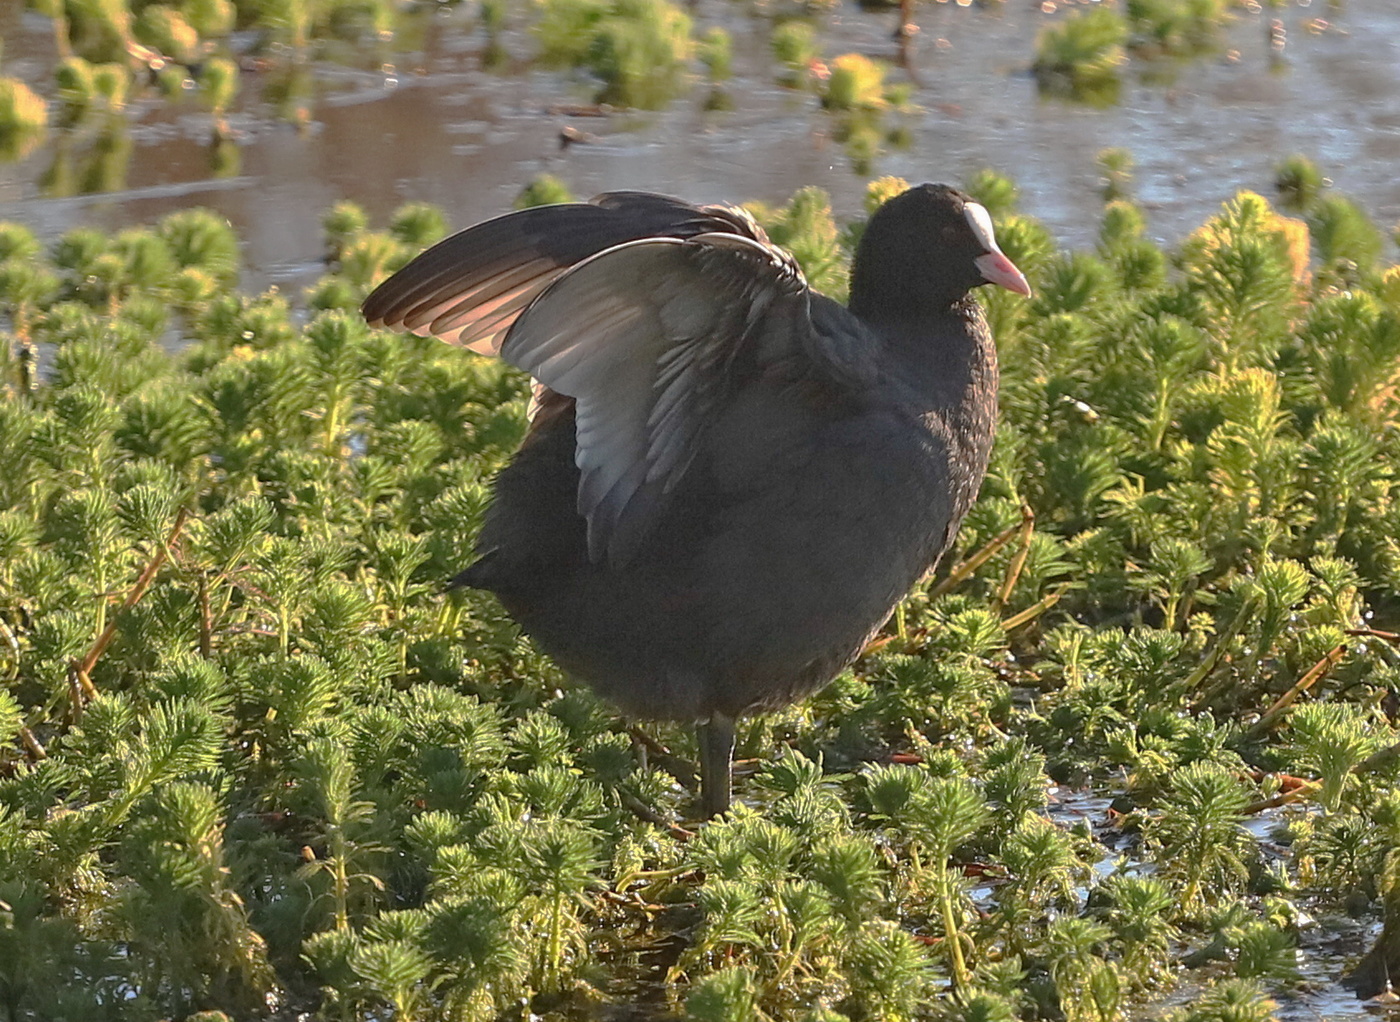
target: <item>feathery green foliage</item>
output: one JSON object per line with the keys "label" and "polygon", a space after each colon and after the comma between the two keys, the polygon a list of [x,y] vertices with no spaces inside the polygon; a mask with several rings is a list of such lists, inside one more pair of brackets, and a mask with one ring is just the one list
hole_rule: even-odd
{"label": "feathery green foliage", "polygon": [[[1396,686],[1397,482],[1395,274],[1332,213],[1336,226],[1309,262],[1310,228],[1244,193],[1172,252],[1150,243],[1143,211],[1116,191],[1094,252],[1061,254],[1045,228],[1017,210],[1015,184],[987,171],[974,182],[1037,296],[983,295],[1003,354],[1002,422],[987,484],[945,563],[850,671],[805,704],[744,725],[739,803],[724,819],[691,825],[694,737],[679,725],[641,725],[651,762],[640,765],[629,726],[589,693],[570,686],[483,593],[441,589],[468,560],[492,478],[524,431],[528,383],[506,367],[418,337],[370,332],[353,311],[368,287],[446,230],[435,210],[408,206],[380,233],[350,204],[325,217],[330,273],[301,300],[237,293],[238,239],[214,215],[195,210],[113,236],[76,228],[46,249],[26,230],[0,226],[0,291],[10,335],[0,413],[0,997],[13,1016],[150,1020],[212,1007],[243,1017],[272,997],[327,1018],[493,1019],[521,1012],[587,1018],[601,998],[695,1019],[1107,1019],[1175,979],[1181,955],[1231,963],[1180,1018],[1268,1018],[1269,992],[1296,982],[1292,901],[1306,894],[1314,911],[1372,911],[1396,843],[1396,736],[1384,702]],[[840,295],[861,222],[838,225],[825,195],[810,190],[758,215],[822,289]],[[1127,854],[1155,864],[1150,877],[1108,849],[1105,817],[1068,826],[1062,786],[1088,780],[1113,787]],[[1293,854],[1285,860],[1243,825],[1265,805]],[[873,181],[872,206],[904,185]]]}

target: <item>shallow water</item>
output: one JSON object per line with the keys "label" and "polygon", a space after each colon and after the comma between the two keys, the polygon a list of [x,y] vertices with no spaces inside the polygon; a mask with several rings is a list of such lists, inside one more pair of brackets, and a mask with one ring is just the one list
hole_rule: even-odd
{"label": "shallow water", "polygon": [[[580,77],[528,68],[529,37],[517,29],[503,39],[513,58],[507,73],[483,70],[469,3],[433,16],[420,51],[356,54],[358,68],[323,64],[311,69],[317,93],[305,131],[279,121],[257,96],[266,72],[244,72],[253,98],[234,116],[238,165],[228,177],[216,177],[209,148],[210,118],[195,107],[147,104],[131,112],[131,156],[107,193],[46,197],[43,182],[67,146],[79,180],[93,134],[66,140],[58,133],[23,162],[0,167],[0,218],[25,222],[50,238],[78,224],[112,228],[151,220],[174,209],[205,204],[227,215],[244,237],[249,285],[307,285],[321,272],[320,214],[341,198],[363,203],[378,223],[404,200],[440,203],[459,227],[507,209],[523,183],[541,170],[558,174],[582,197],[609,188],[652,188],[699,200],[754,199],[778,202],[806,183],[827,188],[840,215],[858,210],[863,186],[814,96],[778,87],[767,47],[767,22],[728,0],[698,0],[697,21],[727,26],[735,38],[735,76],[726,86],[735,110],[707,114],[701,84],[661,112],[574,116],[564,108],[588,102],[589,88]],[[1354,0],[1344,6],[1294,3],[1281,12],[1289,39],[1281,63],[1270,57],[1266,13],[1240,15],[1221,53],[1184,64],[1128,66],[1119,105],[1102,111],[1040,97],[1029,67],[1036,32],[1052,18],[1027,0],[981,6],[926,3],[917,10],[921,32],[911,48],[915,111],[887,114],[886,124],[907,128],[909,147],[880,155],[873,170],[917,180],[961,180],[985,165],[1010,173],[1022,187],[1022,208],[1047,222],[1067,246],[1092,244],[1100,201],[1093,155],[1104,146],[1125,146],[1137,157],[1136,187],[1157,238],[1173,242],[1202,221],[1239,187],[1269,191],[1275,162],[1292,151],[1308,154],[1387,229],[1400,215],[1400,1]],[[1314,989],[1280,1005],[1284,1020],[1371,1018],[1352,994],[1332,982],[1375,935],[1358,931],[1338,941],[1316,929],[1305,934],[1301,967]],[[53,57],[49,24],[9,3],[0,5],[7,73],[46,83]],[[864,12],[849,4],[822,19],[827,56],[853,50],[894,60],[893,14]],[[1056,812],[1104,831],[1104,798],[1066,796]],[[560,149],[558,131],[566,124],[591,135],[591,142]],[[1147,71],[1171,82],[1143,82]]]}
{"label": "shallow water", "polygon": [[[1334,915],[1310,921],[1298,934],[1297,966],[1301,984],[1297,990],[1272,994],[1279,1004],[1274,1016],[1281,1022],[1356,1022],[1379,1017],[1339,981],[1380,935],[1379,919],[1356,920]],[[1099,880],[1121,869],[1135,874],[1151,874],[1155,866],[1141,859],[1136,837],[1123,834],[1111,817],[1112,794],[1098,790],[1052,789],[1048,816],[1063,827],[1089,826],[1104,853],[1091,865]],[[1156,1001],[1134,1006],[1128,1017],[1145,1022],[1165,1018],[1171,1010],[1193,1003],[1212,967],[1183,974],[1182,982]],[[1293,805],[1268,809],[1245,818],[1243,825],[1260,843],[1265,856],[1287,858],[1288,850],[1271,842],[1270,833],[1292,814],[1313,812],[1312,807]],[[990,888],[972,890],[973,899],[991,897]],[[1223,967],[1214,967],[1221,977],[1230,973]],[[1306,898],[1298,903],[1306,911]],[[1183,944],[1181,955],[1191,949]]]}
{"label": "shallow water", "polygon": [[[251,285],[309,283],[319,273],[321,212],[340,198],[361,202],[378,222],[406,199],[439,203],[459,227],[507,209],[523,183],[540,170],[558,174],[582,197],[609,188],[652,188],[699,200],[783,200],[797,187],[812,183],[831,191],[838,214],[857,211],[863,185],[814,96],[779,87],[768,48],[768,20],[729,0],[699,0],[694,11],[699,25],[723,24],[735,38],[734,76],[725,87],[736,109],[718,114],[702,110],[708,87],[699,82],[662,112],[575,116],[567,108],[588,103],[590,88],[584,76],[530,68],[531,39],[519,26],[504,34],[507,71],[484,71],[470,4],[420,16],[418,50],[352,53],[360,68],[323,63],[307,70],[315,82],[310,121],[302,131],[277,119],[258,93],[274,73],[244,70],[248,101],[230,120],[238,140],[217,178],[209,145],[210,117],[194,105],[145,104],[131,114],[131,160],[104,193],[45,198],[43,182],[66,146],[79,189],[92,136],[65,141],[59,132],[21,163],[0,167],[0,218],[22,220],[50,238],[79,223],[109,228],[144,221],[188,205],[208,205],[227,215],[243,235]],[[1103,111],[1040,96],[1028,70],[1036,32],[1053,18],[1028,0],[995,0],[983,7],[927,2],[916,10],[921,30],[910,48],[914,111],[885,114],[885,126],[906,128],[908,146],[877,157],[874,173],[957,182],[985,165],[1010,173],[1022,188],[1022,208],[1045,221],[1069,247],[1092,243],[1100,200],[1093,155],[1104,146],[1126,146],[1137,159],[1136,189],[1159,240],[1178,240],[1242,186],[1268,192],[1275,161],[1294,151],[1310,155],[1386,229],[1400,214],[1400,4],[1390,0],[1297,3],[1277,12],[1240,13],[1218,53],[1187,62],[1130,62],[1118,105]],[[826,56],[853,51],[896,61],[893,12],[863,12],[850,3],[821,18]],[[49,23],[11,4],[0,10],[7,73],[45,84],[53,55]],[[1270,57],[1268,17],[1282,16],[1288,35],[1281,62]],[[561,149],[558,131],[567,124],[590,135],[591,141]]]}

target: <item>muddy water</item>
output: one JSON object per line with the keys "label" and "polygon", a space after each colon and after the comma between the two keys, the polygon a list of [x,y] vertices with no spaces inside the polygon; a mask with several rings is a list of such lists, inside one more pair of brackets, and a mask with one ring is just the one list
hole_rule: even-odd
{"label": "muddy water", "polygon": [[[1375,1013],[1337,981],[1380,936],[1380,920],[1356,920],[1333,913],[1314,920],[1304,912],[1297,937],[1296,963],[1299,983],[1291,988],[1284,984],[1270,984],[1277,1006],[1274,1017],[1279,1022],[1349,1022],[1395,1016]],[[1060,825],[1071,828],[1088,826],[1100,843],[1102,855],[1092,866],[1098,880],[1117,872],[1152,874],[1154,865],[1141,860],[1137,837],[1123,832],[1110,818],[1111,792],[1052,788],[1048,816]],[[1158,998],[1134,1007],[1127,1017],[1138,1022],[1160,1022],[1177,1009],[1193,1004],[1200,994],[1208,976],[1225,977],[1231,974],[1228,966],[1220,964],[1183,974],[1180,983]],[[1247,818],[1244,825],[1259,843],[1265,861],[1286,860],[1289,851],[1272,840],[1273,832],[1295,814],[1310,813],[1310,809],[1293,806],[1267,809]],[[1189,934],[1178,949],[1178,958],[1200,948],[1203,937]],[[974,888],[970,893],[974,900],[991,897],[991,890]],[[1306,911],[1307,901],[1304,897],[1297,902]]]}
{"label": "muddy water", "polygon": [[[378,222],[406,199],[439,203],[459,227],[507,209],[524,181],[542,170],[558,174],[581,196],[609,188],[651,188],[697,199],[785,199],[796,187],[815,183],[832,193],[838,213],[857,210],[863,185],[814,97],[778,87],[768,49],[768,22],[731,0],[697,0],[697,21],[727,27],[735,40],[735,77],[726,84],[733,111],[706,113],[702,84],[661,112],[585,117],[565,109],[589,99],[589,85],[579,76],[530,68],[530,37],[518,26],[505,33],[506,70],[484,70],[470,3],[419,19],[417,49],[352,54],[348,64],[312,67],[311,121],[302,131],[278,120],[259,96],[275,72],[245,71],[249,100],[231,119],[238,145],[215,172],[209,146],[210,118],[191,105],[145,105],[130,114],[130,155],[96,194],[81,194],[93,129],[65,139],[59,132],[23,162],[0,167],[0,218],[26,222],[49,238],[82,223],[113,229],[192,205],[210,206],[229,216],[245,240],[249,284],[307,285],[321,270],[320,214],[341,198],[361,202]],[[1400,0],[1350,0],[1345,6],[1291,1],[1282,11],[1240,14],[1219,53],[1185,64],[1128,66],[1119,105],[1100,111],[1040,97],[1028,69],[1037,31],[1056,16],[1025,0],[993,1],[984,5],[926,2],[918,8],[919,33],[895,82],[913,73],[915,110],[884,118],[907,133],[908,146],[881,154],[873,170],[917,180],[960,180],[987,165],[1011,174],[1022,187],[1022,205],[1073,247],[1092,244],[1099,202],[1093,156],[1104,146],[1125,146],[1137,157],[1136,188],[1160,240],[1178,240],[1240,187],[1269,190],[1275,160],[1293,151],[1311,155],[1385,227],[1400,219]],[[1352,995],[1331,982],[1374,935],[1311,932],[1305,936],[1301,966],[1312,988],[1281,1006],[1285,1019],[1367,1017]],[[54,55],[49,25],[13,0],[0,0],[6,71],[46,88]],[[848,4],[822,18],[827,56],[854,51],[895,61],[891,13],[865,13]],[[51,197],[54,164],[71,170],[78,194]],[[1270,50],[1267,26],[1281,16],[1288,39],[1280,60]],[[587,143],[560,149],[558,132],[567,124],[591,136]]]}
{"label": "muddy water", "polygon": [[[251,285],[308,283],[318,273],[320,213],[344,197],[363,203],[378,221],[405,199],[435,201],[459,227],[507,208],[523,182],[541,170],[558,174],[582,197],[607,188],[652,188],[696,199],[782,199],[804,183],[828,189],[839,213],[857,210],[863,185],[814,96],[778,87],[768,48],[769,21],[732,0],[697,0],[696,21],[726,26],[735,40],[734,76],[725,86],[735,109],[717,114],[702,109],[707,87],[700,83],[661,112],[579,116],[570,106],[587,102],[590,86],[582,76],[530,68],[531,39],[520,25],[504,33],[505,70],[484,71],[471,3],[420,17],[408,34],[417,49],[384,48],[311,68],[311,121],[302,131],[280,121],[259,97],[272,72],[244,71],[246,105],[231,118],[238,142],[217,173],[209,146],[210,118],[194,105],[151,104],[131,113],[130,162],[104,182],[81,181],[92,138],[65,139],[60,132],[24,161],[0,168],[0,218],[21,220],[51,237],[79,223],[114,228],[197,203],[226,213],[245,238]],[[1186,63],[1130,63],[1118,105],[1103,111],[1040,97],[1028,69],[1037,31],[1055,17],[1027,0],[993,0],[984,4],[924,3],[916,10],[921,30],[892,81],[914,78],[914,111],[886,114],[885,127],[903,129],[908,146],[878,156],[872,170],[919,180],[960,180],[986,165],[1011,174],[1022,187],[1022,205],[1072,247],[1092,243],[1099,200],[1093,156],[1105,146],[1126,146],[1137,159],[1136,188],[1159,240],[1176,241],[1240,187],[1268,190],[1277,158],[1295,151],[1312,156],[1387,229],[1400,216],[1400,4],[1395,0],[1291,1],[1283,10],[1239,14],[1218,53]],[[892,13],[865,13],[849,3],[822,17],[821,35],[828,57],[850,50],[896,61]],[[7,71],[46,87],[53,46],[47,21],[0,4]],[[76,188],[106,187],[105,193],[45,197],[64,149]],[[1277,15],[1288,39],[1280,60],[1270,51],[1268,24]],[[567,123],[591,139],[561,150],[558,131]]]}

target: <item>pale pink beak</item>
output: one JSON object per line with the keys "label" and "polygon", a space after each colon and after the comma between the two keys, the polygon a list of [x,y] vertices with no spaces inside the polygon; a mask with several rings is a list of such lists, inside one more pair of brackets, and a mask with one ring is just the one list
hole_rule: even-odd
{"label": "pale pink beak", "polygon": [[993,251],[976,258],[974,262],[986,281],[1000,286],[1024,296],[1030,296],[1032,292],[1030,286],[1021,271],[1000,251]]}

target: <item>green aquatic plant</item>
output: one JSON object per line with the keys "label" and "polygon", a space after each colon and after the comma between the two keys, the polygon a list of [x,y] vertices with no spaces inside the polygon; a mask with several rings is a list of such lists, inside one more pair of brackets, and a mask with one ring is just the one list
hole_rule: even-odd
{"label": "green aquatic plant", "polygon": [[1111,934],[1108,928],[1090,919],[1065,915],[1055,920],[1047,929],[1042,951],[1050,977],[1055,986],[1059,1009],[1067,1019],[1077,1022],[1103,1022],[1118,1016],[1122,1001],[1122,983],[1117,965],[1101,956],[1101,950]]}
{"label": "green aquatic plant", "polygon": [[1294,154],[1281,161],[1275,167],[1275,186],[1280,198],[1280,205],[1293,212],[1303,212],[1311,208],[1320,197],[1328,183],[1316,163],[1302,154]]}
{"label": "green aquatic plant", "polygon": [[602,80],[599,101],[654,110],[669,101],[679,88],[680,76],[692,54],[691,19],[680,8],[665,0],[547,0],[533,30],[540,43],[542,60],[555,65],[585,67]]}
{"label": "green aquatic plant", "polygon": [[920,875],[927,871],[935,911],[941,919],[945,947],[955,985],[962,989],[972,984],[961,921],[964,897],[960,876],[947,864],[954,851],[967,841],[986,823],[987,806],[972,784],[963,777],[930,777],[926,771],[897,766],[871,771],[866,776],[867,797],[874,814],[888,821],[908,845],[916,883],[921,883]]}
{"label": "green aquatic plant", "polygon": [[157,230],[175,262],[180,268],[205,274],[227,288],[237,282],[241,264],[241,254],[237,236],[227,219],[211,211],[203,209],[191,209],[171,213],[160,221]]}
{"label": "green aquatic plant", "polygon": [[1008,882],[996,892],[997,902],[1006,922],[1006,938],[1011,952],[1023,955],[1032,951],[1045,924],[1053,913],[1069,907],[1074,902],[1074,886],[1083,873],[1073,841],[1064,830],[1038,815],[1026,815],[1001,843],[1000,858],[1008,873]]}
{"label": "green aquatic plant", "polygon": [[1244,191],[1186,241],[1181,257],[1190,283],[1203,302],[1206,321],[1221,346],[1219,360],[1231,369],[1244,361],[1253,362],[1276,350],[1286,335],[1297,298],[1293,285],[1307,272],[1308,231],[1303,223],[1279,216],[1260,195]]}
{"label": "green aquatic plant", "polygon": [[332,257],[337,260],[342,259],[352,242],[367,229],[369,221],[367,215],[362,207],[355,203],[347,201],[342,201],[329,208],[321,217],[321,229],[327,240]]}
{"label": "green aquatic plant", "polygon": [[685,1000],[686,1017],[697,1022],[719,1022],[739,1018],[759,1018],[753,970],[739,965],[712,974],[695,984]]}
{"label": "green aquatic plant", "polygon": [[1166,984],[1170,974],[1172,943],[1179,933],[1170,920],[1175,904],[1174,892],[1167,883],[1156,877],[1116,874],[1105,880],[1102,890],[1108,901],[1102,917],[1121,944],[1123,972],[1130,984],[1141,987],[1152,987]]}
{"label": "green aquatic plant", "polygon": [[213,115],[215,137],[221,137],[227,134],[226,115],[237,93],[239,74],[237,65],[227,58],[213,57],[203,63],[198,79],[198,89],[201,100]]}
{"label": "green aquatic plant", "polygon": [[551,174],[541,173],[532,178],[524,187],[516,198],[514,204],[515,208],[521,209],[542,205],[575,201],[573,193],[567,184],[559,178]]}
{"label": "green aquatic plant", "polygon": [[733,44],[730,32],[719,26],[714,26],[708,30],[697,43],[699,61],[706,67],[708,77],[712,84],[717,84],[729,78],[732,72],[733,52]]}
{"label": "green aquatic plant", "polygon": [[1126,0],[1125,15],[1130,25],[1134,47],[1149,55],[1161,54],[1181,56],[1195,53],[1207,48],[1216,41],[1220,29],[1231,16],[1229,0]]}
{"label": "green aquatic plant", "polygon": [[323,9],[322,24],[317,27],[334,38],[353,42],[365,39],[384,39],[392,35],[395,21],[395,6],[382,0],[336,0]]}
{"label": "green aquatic plant", "polygon": [[1247,797],[1238,780],[1226,771],[1208,763],[1190,765],[1175,775],[1170,793],[1165,797],[1160,816],[1152,818],[1143,834],[1160,866],[1161,875],[1179,885],[1179,906],[1188,914],[1203,907],[1206,891],[1240,890],[1248,877],[1248,858],[1252,844],[1240,821]]}
{"label": "green aquatic plant", "polygon": [[774,241],[791,252],[798,261],[812,287],[835,297],[843,296],[848,286],[846,258],[839,244],[839,232],[834,221],[830,199],[826,192],[816,187],[809,187],[797,191],[783,208],[771,209],[751,204],[749,208]]}
{"label": "green aquatic plant", "polygon": [[91,111],[104,110],[114,113],[122,111],[127,102],[131,75],[124,66],[117,63],[94,65],[78,57],[69,57],[55,69],[55,80],[58,87],[58,96],[64,105],[67,119],[71,121],[80,120]]}
{"label": "green aquatic plant", "polygon": [[1329,902],[1353,910],[1357,904],[1366,904],[1382,894],[1386,861],[1390,851],[1385,831],[1378,832],[1362,813],[1342,809],[1300,826],[1294,845],[1300,862],[1299,879],[1304,887],[1317,892]]}
{"label": "green aquatic plant", "polygon": [[1070,95],[1086,99],[1112,95],[1111,87],[1117,80],[1117,70],[1125,60],[1124,44],[1128,37],[1128,25],[1120,13],[1110,8],[1095,8],[1087,12],[1075,10],[1061,20],[1042,28],[1036,39],[1034,70],[1041,88],[1051,91],[1063,91],[1067,85]]}
{"label": "green aquatic plant", "polygon": [[1294,749],[1294,761],[1299,768],[1318,775],[1320,786],[1315,796],[1324,808],[1334,811],[1340,807],[1347,789],[1359,782],[1353,771],[1380,747],[1382,739],[1371,716],[1352,704],[1308,703],[1291,710],[1288,723]]}
{"label": "green aquatic plant", "polygon": [[864,924],[855,935],[846,961],[851,991],[849,999],[853,1014],[857,1017],[888,1019],[892,1022],[912,1022],[927,1004],[935,980],[931,961],[922,945],[907,932],[890,921],[871,921]]}
{"label": "green aquatic plant", "polygon": [[[20,1017],[173,1017],[204,1005],[250,1013],[276,988],[327,1018],[590,1016],[602,1000],[632,1004],[639,970],[662,968],[676,1015],[774,1019],[1110,1017],[1202,962],[1222,962],[1183,1018],[1269,1017],[1268,995],[1294,984],[1291,896],[1328,910],[1377,913],[1397,817],[1392,724],[1396,504],[1393,269],[1311,269],[1304,227],[1241,195],[1173,253],[1154,245],[1136,205],[1106,205],[1095,252],[1063,256],[1045,227],[1013,211],[1014,183],[979,174],[1004,246],[1045,290],[1041,302],[991,303],[1003,354],[1002,426],[985,489],[944,564],[848,672],[812,699],[740,733],[739,806],[702,827],[682,819],[695,749],[688,730],[662,723],[631,731],[518,637],[489,597],[441,588],[469,559],[494,474],[527,429],[528,383],[503,365],[425,339],[366,330],[352,312],[373,281],[446,230],[435,210],[407,206],[380,224],[349,204],[326,215],[328,270],[309,295],[238,295],[239,241],[221,215],[194,210],[112,233],[77,227],[51,243],[20,227],[0,227],[0,302],[12,341],[0,354],[0,938],[0,993]],[[863,221],[840,222],[823,194],[803,193],[759,217],[834,292]],[[1114,811],[1079,812],[1071,784],[1107,786]],[[1263,805],[1276,823],[1267,845],[1240,824]]]}
{"label": "green aquatic plant", "polygon": [[1353,265],[1361,273],[1369,272],[1379,259],[1385,243],[1382,234],[1360,207],[1346,197],[1333,193],[1323,195],[1315,200],[1307,210],[1307,220],[1320,261],[1328,268],[1343,260]]}
{"label": "green aquatic plant", "polygon": [[810,22],[795,19],[780,22],[774,29],[770,41],[770,46],[774,57],[785,69],[783,83],[798,88],[807,82],[811,69],[820,56],[821,52],[815,29]]}
{"label": "green aquatic plant", "polygon": [[[113,62],[126,63],[132,59],[135,41],[132,26],[132,10],[125,0],[52,0],[52,4],[46,12],[55,18],[56,28],[65,38],[65,45],[70,46],[73,53],[95,63]],[[60,47],[61,56],[66,57],[71,54]]]}
{"label": "green aquatic plant", "polygon": [[853,53],[837,56],[830,61],[827,75],[820,89],[823,106],[829,109],[841,111],[882,109],[886,104],[883,67],[864,55]]}
{"label": "green aquatic plant", "polygon": [[1015,213],[1020,196],[1019,189],[1011,178],[990,168],[982,168],[964,183],[964,189],[986,208],[996,219]]}
{"label": "green aquatic plant", "polygon": [[180,12],[185,20],[190,24],[202,39],[214,39],[226,36],[235,28],[238,10],[233,0],[184,0],[179,6]]}
{"label": "green aquatic plant", "polygon": [[199,51],[200,34],[181,12],[161,4],[153,4],[141,10],[133,25],[133,33],[136,39],[177,62],[188,63],[195,59]]}
{"label": "green aquatic plant", "polygon": [[1296,983],[1299,978],[1297,963],[1296,939],[1294,935],[1267,922],[1257,921],[1249,922],[1236,939],[1235,973],[1241,979],[1267,979],[1281,984]]}
{"label": "green aquatic plant", "polygon": [[1099,151],[1095,158],[1095,163],[1101,175],[1103,183],[1102,192],[1105,202],[1111,203],[1128,198],[1131,187],[1134,159],[1130,151],[1119,147],[1110,147]]}
{"label": "green aquatic plant", "polygon": [[908,88],[902,85],[886,85],[884,65],[861,54],[850,53],[837,56],[827,64],[811,65],[823,107],[837,115],[832,137],[843,145],[857,173],[868,176],[876,158],[887,145],[907,146],[907,139],[902,128],[886,128],[881,112],[890,107],[900,108],[907,104]]}
{"label": "green aquatic plant", "polygon": [[1275,1017],[1274,1011],[1279,1006],[1266,993],[1257,981],[1249,979],[1228,979],[1212,985],[1199,994],[1192,1005],[1175,1010],[1170,1016],[1171,1022],[1271,1022]]}
{"label": "green aquatic plant", "polygon": [[43,139],[48,120],[48,111],[44,100],[25,83],[16,78],[0,78],[0,156],[7,160],[18,160],[34,149]]}
{"label": "green aquatic plant", "polygon": [[1146,220],[1140,208],[1123,199],[1112,199],[1105,206],[1100,227],[1098,253],[1125,290],[1145,292],[1161,287],[1167,279],[1168,261],[1164,253],[1145,237]]}

